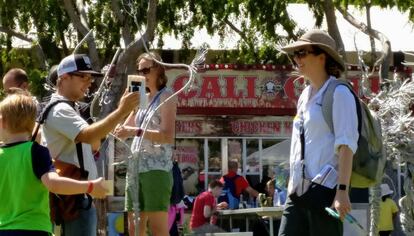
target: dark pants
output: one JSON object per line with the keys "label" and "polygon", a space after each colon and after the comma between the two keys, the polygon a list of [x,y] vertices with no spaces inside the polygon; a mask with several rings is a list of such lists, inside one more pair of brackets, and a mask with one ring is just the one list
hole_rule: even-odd
{"label": "dark pants", "polygon": [[391,235],[391,232],[393,231],[379,231],[379,236],[387,236]]}
{"label": "dark pants", "polygon": [[41,231],[23,230],[0,230],[0,236],[50,236],[51,234],[47,232]]}
{"label": "dark pants", "polygon": [[286,203],[285,208],[283,213],[279,230],[279,236],[343,236],[343,226],[342,222],[329,215],[323,210],[318,211],[304,208],[296,206],[289,198]]}

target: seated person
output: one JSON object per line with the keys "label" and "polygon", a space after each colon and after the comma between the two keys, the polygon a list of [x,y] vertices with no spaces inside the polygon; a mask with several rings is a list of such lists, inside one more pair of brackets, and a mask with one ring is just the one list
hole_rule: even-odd
{"label": "seated person", "polygon": [[[245,190],[249,195],[249,196],[254,198],[258,196],[258,192],[250,186],[248,182],[243,176],[237,175],[238,165],[238,161],[236,160],[230,160],[228,163],[228,168],[229,170],[227,174],[223,176],[220,180],[220,182],[224,184],[224,190],[230,192],[233,198],[237,199],[237,203],[234,204],[228,201],[230,209],[234,209],[238,208],[238,198],[239,200],[241,195]],[[219,198],[219,202],[227,201],[222,197],[222,196]]]}
{"label": "seated person", "polygon": [[266,193],[259,193],[258,198],[259,198],[259,202],[261,207],[270,207],[274,206],[274,202],[273,199],[275,194],[275,190],[277,194],[277,192],[275,188],[275,179],[270,179],[266,184]]}
{"label": "seated person", "polygon": [[215,226],[217,219],[216,214],[218,209],[223,209],[227,208],[227,203],[223,202],[217,205],[216,199],[221,193],[223,188],[223,184],[217,180],[213,180],[209,185],[208,191],[206,191],[197,196],[194,203],[190,223],[190,227],[193,232],[197,234],[202,233],[223,232],[219,227]]}

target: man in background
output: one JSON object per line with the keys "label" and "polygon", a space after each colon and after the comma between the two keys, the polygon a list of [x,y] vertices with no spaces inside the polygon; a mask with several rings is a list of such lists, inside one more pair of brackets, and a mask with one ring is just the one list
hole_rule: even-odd
{"label": "man in background", "polygon": [[7,93],[9,92],[11,88],[18,88],[27,91],[29,90],[29,82],[27,74],[23,69],[17,68],[12,68],[5,74],[2,81],[3,83],[3,88],[6,94]]}
{"label": "man in background", "polygon": [[[228,163],[228,168],[229,170],[227,174],[223,176],[220,180],[224,185],[224,189],[227,186],[234,186],[234,190],[231,190],[233,194],[236,199],[240,199],[241,195],[244,191],[248,193],[250,197],[254,197],[254,198],[258,196],[258,192],[250,186],[248,182],[244,177],[237,174],[238,168],[238,161],[236,160],[230,160]],[[227,183],[231,181],[232,182],[231,184]]]}

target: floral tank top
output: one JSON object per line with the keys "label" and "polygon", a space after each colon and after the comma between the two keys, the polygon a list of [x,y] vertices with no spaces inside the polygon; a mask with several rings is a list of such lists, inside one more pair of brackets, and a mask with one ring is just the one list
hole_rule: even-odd
{"label": "floral tank top", "polygon": [[[141,146],[139,151],[138,147],[141,137],[135,136],[132,143],[131,149],[134,155],[138,155],[139,160],[138,169],[139,173],[147,172],[153,170],[161,170],[169,172],[172,168],[172,156],[173,144],[160,144],[143,138]],[[161,118],[160,108],[156,112],[155,110],[160,103],[162,93],[170,89],[164,88],[155,95],[153,99],[148,105],[146,109],[139,109],[135,117],[135,124],[139,127],[144,128],[145,124],[147,123],[149,118],[151,118],[147,127],[147,129],[154,130],[160,130]]]}

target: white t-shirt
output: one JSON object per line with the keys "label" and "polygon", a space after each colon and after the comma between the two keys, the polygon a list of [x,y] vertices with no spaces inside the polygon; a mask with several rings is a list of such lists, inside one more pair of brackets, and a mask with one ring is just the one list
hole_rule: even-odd
{"label": "white t-shirt", "polygon": [[[80,131],[89,125],[79,114],[73,107],[66,103],[59,103],[51,109],[45,122],[42,126],[42,143],[47,146],[53,159],[57,159],[61,161],[79,166],[75,142],[74,141]],[[92,149],[91,145],[82,143],[83,156],[85,169],[89,172],[88,179],[92,180],[98,177],[95,161],[92,153]],[[50,102],[58,100],[68,100],[56,93],[52,95]]]}
{"label": "white t-shirt", "polygon": [[307,86],[302,93],[298,101],[297,114],[294,119],[292,133],[292,138],[290,156],[290,180],[288,190],[289,194],[294,192],[301,181],[302,174],[301,155],[300,130],[301,125],[303,124],[305,137],[305,156],[304,160],[305,166],[305,178],[311,180],[320,172],[325,165],[329,164],[338,171],[338,158],[337,154],[339,145],[347,145],[355,154],[357,147],[358,135],[358,122],[356,106],[354,97],[347,87],[343,86],[336,87],[333,96],[333,106],[332,111],[335,136],[331,131],[324,119],[322,112],[322,96],[327,87],[328,83],[336,78],[330,77],[314,96],[309,99],[312,90],[311,86]]}

